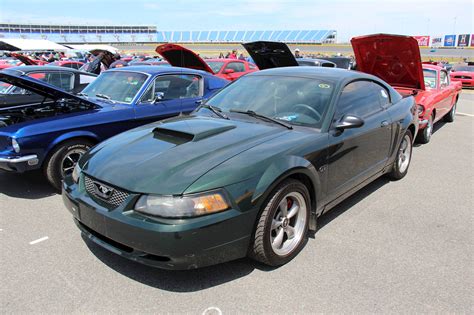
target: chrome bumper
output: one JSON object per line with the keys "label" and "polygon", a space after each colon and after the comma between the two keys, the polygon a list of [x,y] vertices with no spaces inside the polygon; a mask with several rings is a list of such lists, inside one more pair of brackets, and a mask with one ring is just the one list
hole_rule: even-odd
{"label": "chrome bumper", "polygon": [[32,166],[38,164],[39,161],[37,155],[29,155],[25,156],[12,158],[4,158],[0,157],[0,163],[4,162],[5,163],[11,163],[15,164],[18,163],[22,163],[27,162],[28,165]]}

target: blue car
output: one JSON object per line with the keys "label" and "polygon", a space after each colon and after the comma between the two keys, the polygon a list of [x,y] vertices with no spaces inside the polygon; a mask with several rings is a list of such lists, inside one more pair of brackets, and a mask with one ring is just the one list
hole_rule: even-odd
{"label": "blue car", "polygon": [[61,180],[72,171],[77,161],[89,148],[102,141],[126,130],[158,120],[193,111],[201,102],[226,85],[228,81],[218,78],[207,72],[185,68],[171,67],[135,66],[105,71],[76,96],[38,80],[14,73],[0,72],[0,80],[26,89],[43,97],[41,102],[0,109],[0,169],[15,172],[23,172],[42,168],[48,180],[58,191],[61,186]]}

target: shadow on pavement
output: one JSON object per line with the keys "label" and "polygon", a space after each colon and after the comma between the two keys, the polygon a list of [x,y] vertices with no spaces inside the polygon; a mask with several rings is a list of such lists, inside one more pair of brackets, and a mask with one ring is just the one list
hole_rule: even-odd
{"label": "shadow on pavement", "polygon": [[30,199],[39,199],[54,195],[57,193],[50,185],[41,171],[33,171],[21,174],[0,171],[0,194],[4,194],[11,197]]}
{"label": "shadow on pavement", "polygon": [[[170,271],[146,266],[129,260],[102,248],[83,236],[84,241],[94,255],[106,265],[121,274],[129,278],[149,286],[163,290],[175,292],[192,292],[202,290],[244,277],[252,273],[256,269],[263,271],[271,271],[277,269],[260,264],[248,258],[243,258],[238,260],[199,269],[184,271]],[[357,203],[386,184],[390,182],[387,178],[383,177],[371,183],[318,219],[318,229],[322,228]],[[310,246],[314,240],[310,240],[306,246]]]}

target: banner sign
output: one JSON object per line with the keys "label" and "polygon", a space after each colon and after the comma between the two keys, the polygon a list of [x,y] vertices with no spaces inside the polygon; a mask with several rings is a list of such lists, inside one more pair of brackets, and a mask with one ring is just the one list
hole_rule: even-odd
{"label": "banner sign", "polygon": [[471,45],[469,46],[474,47],[474,34],[471,34]]}
{"label": "banner sign", "polygon": [[460,47],[465,47],[469,46],[469,41],[470,37],[469,35],[471,34],[461,34],[459,35],[458,36],[458,42],[457,46]]}
{"label": "banner sign", "polygon": [[437,37],[432,37],[431,46],[436,47],[442,46],[443,44],[443,37],[441,36],[435,36]]}
{"label": "banner sign", "polygon": [[455,43],[456,35],[445,35],[444,40],[444,46],[447,47],[454,47],[455,45]]}
{"label": "banner sign", "polygon": [[429,46],[430,38],[430,36],[412,36],[418,41],[418,45],[421,46]]}

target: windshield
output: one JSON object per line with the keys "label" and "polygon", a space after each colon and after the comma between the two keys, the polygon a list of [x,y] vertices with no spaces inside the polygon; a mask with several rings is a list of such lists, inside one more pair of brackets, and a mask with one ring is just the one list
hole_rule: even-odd
{"label": "windshield", "polygon": [[474,66],[457,66],[453,68],[453,71],[458,72],[456,71],[461,71],[474,72]]}
{"label": "windshield", "polygon": [[436,88],[437,84],[437,74],[435,70],[433,70],[423,69],[424,81],[426,87],[431,88]]}
{"label": "windshield", "polygon": [[226,112],[233,110],[250,111],[292,124],[320,128],[329,105],[333,93],[334,87],[333,83],[317,79],[279,76],[271,76],[255,75],[241,78],[222,90],[205,103],[217,107]]}
{"label": "windshield", "polygon": [[89,97],[97,98],[99,94],[99,98],[110,98],[110,100],[117,102],[130,104],[147,79],[147,75],[139,73],[122,71],[111,71],[103,73],[81,92]]}
{"label": "windshield", "polygon": [[218,73],[224,64],[224,62],[216,61],[206,61],[206,62],[212,70],[214,73]]}

